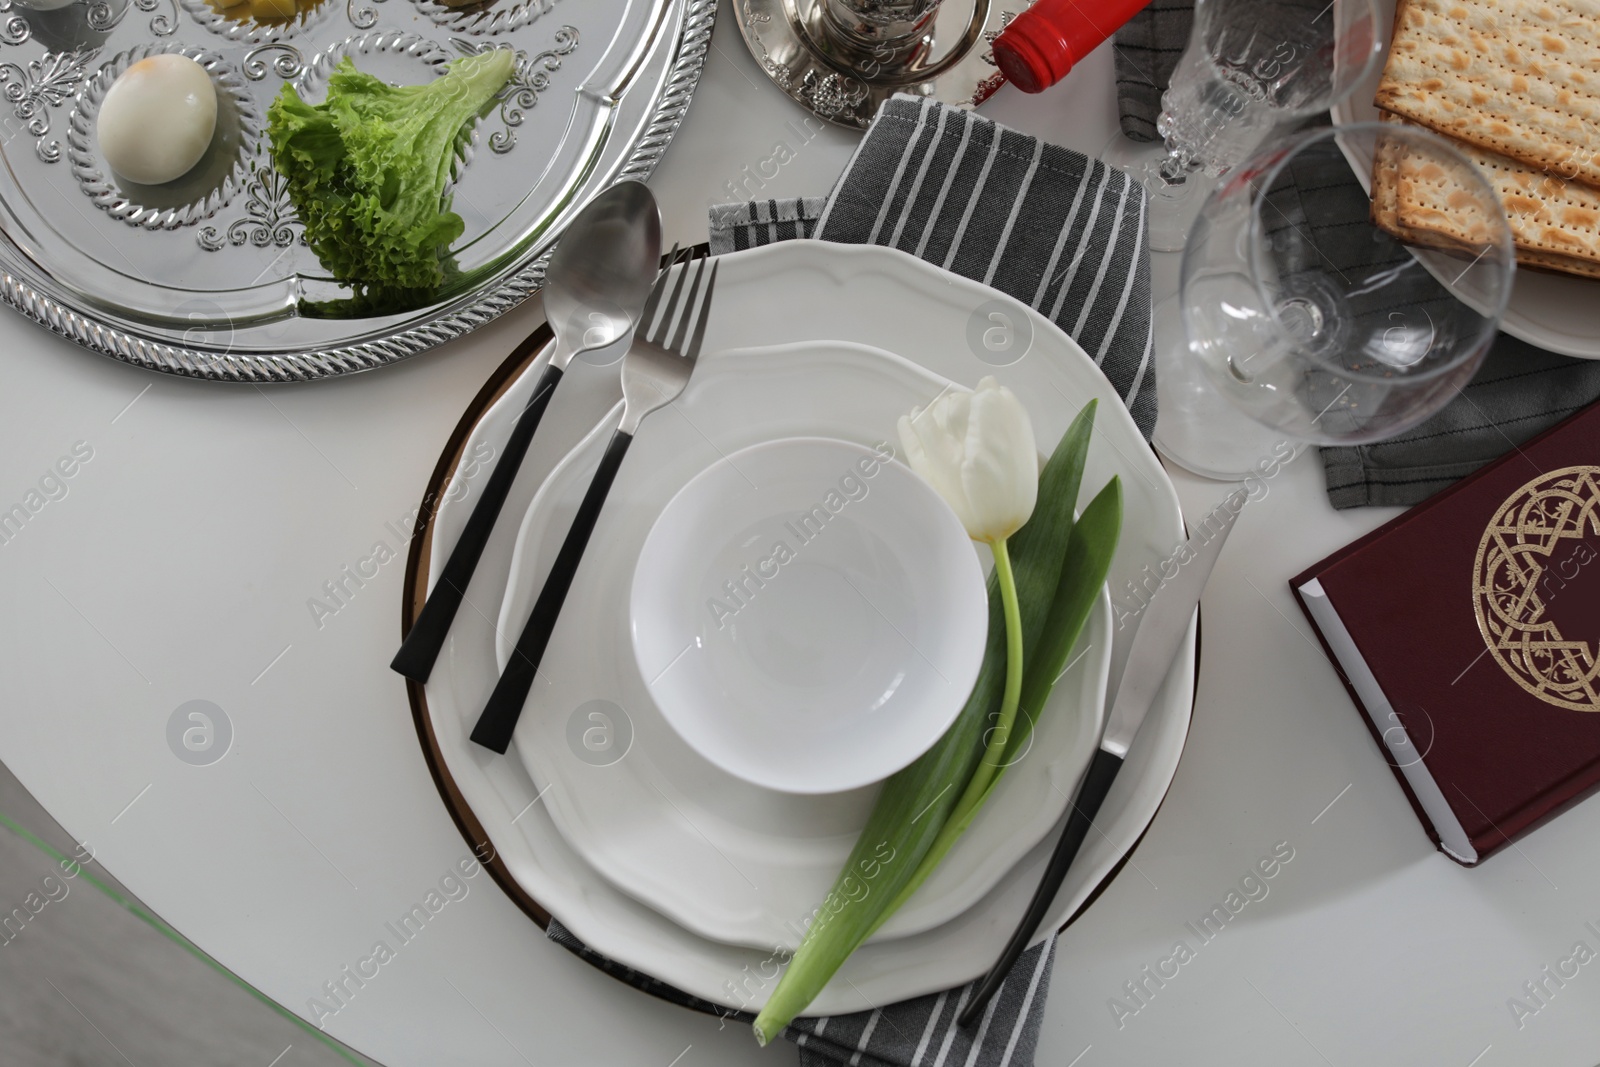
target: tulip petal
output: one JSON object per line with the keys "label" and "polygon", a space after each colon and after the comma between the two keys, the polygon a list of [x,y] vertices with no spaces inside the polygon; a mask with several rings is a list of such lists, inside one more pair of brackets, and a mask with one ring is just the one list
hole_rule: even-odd
{"label": "tulip petal", "polygon": [[1027,412],[1015,395],[991,377],[984,377],[973,392],[948,388],[923,409],[919,408],[899,420],[898,428],[910,466],[939,492],[972,538],[991,543],[1015,533],[1032,513],[1037,497],[1038,467],[1037,450]]}
{"label": "tulip petal", "polygon": [[[948,399],[961,394],[946,391],[925,410],[914,411],[909,419],[902,418],[899,428],[909,461],[913,469],[929,483],[955,512],[965,528],[970,530],[969,511],[959,475],[961,443],[949,434],[953,413]],[[965,411],[957,413],[956,421],[965,424]]]}
{"label": "tulip petal", "polygon": [[980,521],[982,540],[991,541],[1008,537],[1030,518],[1037,498],[1037,453],[1028,413],[1012,392],[987,376],[973,393],[962,477],[964,492]]}

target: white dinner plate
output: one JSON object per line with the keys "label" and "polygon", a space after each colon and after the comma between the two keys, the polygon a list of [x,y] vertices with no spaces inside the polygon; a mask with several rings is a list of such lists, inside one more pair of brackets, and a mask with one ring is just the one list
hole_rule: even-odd
{"label": "white dinner plate", "polygon": [[[1529,269],[1518,269],[1508,307],[1500,325],[1505,332],[1543,348],[1574,357],[1600,360],[1600,281]],[[1381,114],[1374,101],[1384,64],[1380,62],[1346,99],[1332,109],[1332,120],[1336,126],[1378,121]],[[1372,161],[1369,155],[1349,159],[1359,181],[1370,192]],[[1376,0],[1380,26],[1393,26],[1396,0]],[[1354,155],[1350,149],[1345,149],[1348,158]]]}
{"label": "white dinner plate", "polygon": [[[708,341],[692,380],[678,400],[646,421],[619,472],[517,727],[514,749],[545,796],[542,803],[572,848],[613,884],[702,937],[758,948],[796,948],[806,922],[842,869],[871,808],[877,787],[806,796],[761,789],[729,774],[696,752],[662,717],[633,655],[629,624],[631,578],[646,537],[663,508],[695,475],[752,444],[809,433],[897,451],[896,419],[951,388],[948,380],[890,353],[844,342],[806,342],[759,349],[714,350]],[[875,936],[881,941],[931,929],[976,904],[1055,823],[1096,747],[1109,665],[1110,602],[1103,597],[1076,649],[1086,652],[1052,694],[1033,751],[1014,766],[949,857]],[[617,423],[613,411],[548,477],[525,514],[498,622],[497,663],[504,667]]]}
{"label": "white dinner plate", "polygon": [[[1112,595],[1170,555],[1183,538],[1183,522],[1172,486],[1110,385],[1089,359],[1046,319],[994,292],[888,248],[791,241],[721,257],[717,308],[706,338],[706,351],[841,338],[905,353],[933,371],[970,386],[991,373],[1023,397],[1037,398],[1035,429],[1040,440],[1054,443],[1084,402],[1098,398],[1100,411],[1084,484],[1095,486],[1117,473],[1123,481],[1126,520],[1111,571]],[[502,522],[489,543],[426,691],[428,724],[445,770],[520,886],[593,950],[712,1003],[743,1009],[758,1007],[770,992],[781,953],[722,944],[698,937],[608,884],[566,844],[521,760],[495,756],[468,741],[468,734],[496,679],[495,622],[518,532]],[[811,1015],[849,1012],[954,986],[980,975],[1011,932],[1044,868],[1052,841],[1037,844],[980,903],[933,931],[866,946],[854,955],[808,1010]],[[1176,770],[1190,723],[1196,652],[1192,631],[1096,820],[1099,832],[1086,841],[1038,936],[1043,936],[1072,916],[1129,853],[1160,806]],[[523,510],[554,467],[615,404],[620,392],[615,370],[579,363],[570,370],[519,474],[507,507]],[[492,461],[534,388],[541,359],[477,423],[462,453],[482,463]],[[1006,367],[985,363],[963,340],[972,324],[980,335],[1000,308],[1010,313],[1023,356]],[[429,575],[435,575],[466,521],[474,495],[446,493],[434,521]],[[1133,631],[1132,625],[1112,630],[1111,679],[1119,677]]]}

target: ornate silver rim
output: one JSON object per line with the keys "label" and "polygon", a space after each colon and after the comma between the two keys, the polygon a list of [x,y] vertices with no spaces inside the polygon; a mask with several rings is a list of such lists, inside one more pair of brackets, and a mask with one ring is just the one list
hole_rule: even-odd
{"label": "ornate silver rim", "polygon": [[[0,299],[44,327],[89,349],[118,360],[160,372],[215,380],[259,383],[305,381],[374,369],[406,358],[470,332],[513,308],[541,288],[550,253],[549,247],[495,287],[476,296],[469,304],[377,340],[300,353],[258,355],[233,352],[212,352],[172,345],[107,325],[41,291],[28,279],[19,276],[10,262],[0,263]],[[716,13],[716,0],[685,0],[682,26],[669,70],[653,111],[612,181],[647,180],[671,142],[690,103],[705,62]]]}

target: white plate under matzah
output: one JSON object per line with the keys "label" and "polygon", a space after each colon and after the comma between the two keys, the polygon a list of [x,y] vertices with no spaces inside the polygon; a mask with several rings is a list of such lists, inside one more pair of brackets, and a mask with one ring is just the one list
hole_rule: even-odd
{"label": "white plate under matzah", "polygon": [[[1513,294],[1502,321],[1502,328],[1508,333],[1546,349],[1578,358],[1600,359],[1600,280],[1530,271],[1518,272]],[[1383,71],[1381,63],[1344,101],[1331,110],[1335,126],[1379,120],[1379,110],[1372,102]],[[1370,188],[1372,159],[1364,157],[1349,160],[1363,186]],[[1392,25],[1397,0],[1377,0],[1380,25]]]}

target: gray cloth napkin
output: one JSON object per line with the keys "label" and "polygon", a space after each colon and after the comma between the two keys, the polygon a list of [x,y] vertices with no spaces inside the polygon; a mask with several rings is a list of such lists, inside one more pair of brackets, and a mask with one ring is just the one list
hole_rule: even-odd
{"label": "gray cloth napkin", "polygon": [[[1119,170],[922,97],[898,96],[885,103],[829,197],[722,205],[711,211],[711,250],[716,254],[797,238],[889,245],[995,288],[1039,310],[1075,338],[1104,372],[1148,438],[1154,426],[1156,406],[1143,191]],[[1051,939],[1026,951],[972,1032],[955,1025],[974,984],[849,1015],[799,1019],[784,1033],[799,1046],[801,1067],[1025,1066],[1032,1063],[1048,989],[1055,942]],[[548,937],[606,972],[660,998],[747,1024],[753,1016],[708,1003],[595,953],[554,920]]]}
{"label": "gray cloth napkin", "polygon": [[1156,120],[1161,110],[1160,98],[1187,43],[1193,20],[1193,0],[1152,0],[1151,4],[1137,14],[1115,34],[1113,55],[1121,132],[1132,140],[1146,142],[1158,139]]}
{"label": "gray cloth napkin", "polygon": [[1103,371],[1148,439],[1156,417],[1155,371],[1151,351],[1149,262],[1145,239],[1143,190],[1123,173],[1082,155],[1001,126],[969,111],[946,107],[928,99],[901,95],[886,102],[827,200],[754,201],[711,209],[711,249],[714,254],[800,237],[895,247],[959,275],[982,282],[1034,308],[1074,338]]}
{"label": "gray cloth napkin", "polygon": [[[1029,1067],[1033,1062],[1055,948],[1053,939],[1027,949],[992,1000],[974,1033],[959,1028],[955,1023],[976,983],[850,1015],[798,1019],[784,1033],[798,1045],[800,1067],[932,1067],[949,1064],[964,1067]],[[754,1013],[732,1010],[693,996],[593,951],[554,919],[546,932],[549,939],[606,973],[653,996],[690,1009],[718,1016],[725,1024],[749,1026]]]}
{"label": "gray cloth napkin", "polygon": [[1352,448],[1325,448],[1321,450],[1329,498],[1336,508],[1414,504],[1438,492],[1600,397],[1600,360],[1575,359],[1555,354],[1501,333],[1481,369],[1460,395],[1439,413],[1411,431],[1390,440]]}
{"label": "gray cloth napkin", "polygon": [[[1600,397],[1600,361],[1578,360],[1552,353],[1501,333],[1477,376],[1456,399],[1429,421],[1395,438],[1367,446],[1321,449],[1329,501],[1337,508],[1416,504]],[[1121,129],[1131,140],[1154,141],[1160,97],[1189,38],[1193,0],[1157,0],[1117,32],[1114,51]],[[1332,230],[1344,225],[1358,233],[1368,214],[1368,200],[1352,173],[1345,169],[1337,173],[1323,173],[1300,182],[1304,210],[1291,213],[1303,226]],[[1394,300],[1405,300],[1407,294],[1389,294]]]}

